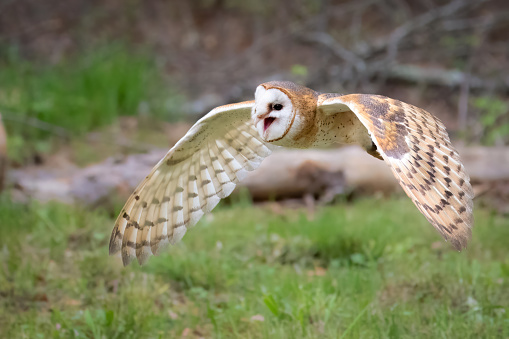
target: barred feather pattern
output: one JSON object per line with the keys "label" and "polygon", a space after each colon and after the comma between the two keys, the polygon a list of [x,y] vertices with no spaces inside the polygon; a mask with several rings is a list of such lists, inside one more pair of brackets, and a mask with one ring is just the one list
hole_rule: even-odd
{"label": "barred feather pattern", "polygon": [[123,264],[127,265],[136,257],[141,265],[152,255],[156,255],[169,244],[174,244],[180,241],[189,227],[197,223],[203,215],[213,209],[221,199],[230,195],[237,183],[245,177],[246,173],[258,167],[263,159],[270,154],[274,146],[263,142],[251,121],[251,109],[253,101],[217,107],[194,125],[186,135],[167,154],[154,168],[135,190],[128,200],[117,219],[111,236],[109,249],[111,254],[121,251]]}
{"label": "barred feather pattern", "polygon": [[379,153],[390,167],[404,190],[419,210],[447,241],[450,241],[454,248],[460,250],[465,247],[471,236],[471,229],[473,225],[473,191],[467,174],[458,153],[452,145],[442,122],[427,111],[400,101],[377,95],[354,94],[325,99],[321,104],[329,110],[337,104],[338,111],[344,111],[346,106],[353,111],[367,129]]}

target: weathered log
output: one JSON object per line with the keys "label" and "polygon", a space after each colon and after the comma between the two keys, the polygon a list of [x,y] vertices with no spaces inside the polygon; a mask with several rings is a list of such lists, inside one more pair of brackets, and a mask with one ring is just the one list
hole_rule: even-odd
{"label": "weathered log", "polygon": [[248,188],[254,199],[259,200],[271,198],[301,197],[306,194],[311,194],[321,197],[334,191],[338,192],[353,189],[363,193],[382,192],[386,193],[393,192],[398,185],[390,170],[385,163],[369,155],[359,147],[354,146],[328,150],[281,150],[275,155],[267,158],[258,169],[249,175],[241,184]]}
{"label": "weathered log", "polygon": [[[324,201],[330,200],[335,194],[352,190],[361,194],[372,194],[379,192],[387,194],[401,190],[390,169],[384,162],[368,155],[360,147],[352,146],[327,150],[281,150],[266,159],[256,171],[250,173],[239,186],[246,187],[256,200],[300,197],[312,195]],[[27,168],[12,171],[10,176],[16,186],[21,188],[24,195],[34,199],[45,201],[54,199],[70,203],[79,201],[89,204],[103,203],[113,196],[127,197],[141,180],[167,151],[155,150],[149,153],[126,156],[122,159],[110,158],[101,163],[80,169],[73,169],[63,172],[58,169],[47,169]],[[474,147],[459,150],[473,183],[483,183],[509,179],[509,148],[492,148]]]}

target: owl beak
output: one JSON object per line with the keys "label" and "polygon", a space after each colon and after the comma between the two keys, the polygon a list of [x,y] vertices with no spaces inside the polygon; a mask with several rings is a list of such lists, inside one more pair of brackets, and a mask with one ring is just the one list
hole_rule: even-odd
{"label": "owl beak", "polygon": [[254,119],[254,125],[257,126],[259,125],[257,124],[263,121],[263,130],[265,133],[270,126],[276,119],[276,118],[267,116],[270,114],[263,114],[265,115],[257,116]]}
{"label": "owl beak", "polygon": [[265,115],[261,115],[261,116],[258,115],[253,118],[254,122],[254,125],[257,126],[259,122],[262,122],[260,121],[264,120],[267,115],[266,113]]}

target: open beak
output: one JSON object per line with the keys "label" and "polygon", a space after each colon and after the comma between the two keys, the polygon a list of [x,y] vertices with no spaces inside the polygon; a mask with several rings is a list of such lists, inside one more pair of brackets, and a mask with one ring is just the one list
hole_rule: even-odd
{"label": "open beak", "polygon": [[267,114],[262,116],[256,116],[254,119],[254,123],[256,127],[261,121],[263,121],[263,131],[265,132],[276,119],[277,118],[267,116]]}
{"label": "open beak", "polygon": [[271,117],[265,117],[267,118],[263,119],[264,125],[264,133],[276,119],[277,118]]}

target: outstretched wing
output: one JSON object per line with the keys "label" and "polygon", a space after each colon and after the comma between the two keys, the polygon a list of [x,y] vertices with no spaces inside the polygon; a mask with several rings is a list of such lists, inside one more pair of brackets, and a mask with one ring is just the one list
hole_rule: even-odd
{"label": "outstretched wing", "polygon": [[251,111],[254,101],[249,101],[236,104],[221,106],[213,110],[197,122],[188,132],[166,155],[140,184],[129,198],[117,219],[111,236],[109,250],[111,255],[121,250],[124,265],[128,265],[135,256],[142,265],[151,254],[157,254],[160,249],[169,243],[173,244],[181,240],[189,226],[193,226],[205,212],[211,211],[221,199],[230,195],[238,182],[243,179],[247,171],[257,168],[263,159],[271,153],[273,146],[262,141],[251,121]]}
{"label": "outstretched wing", "polygon": [[339,114],[346,111],[352,111],[367,129],[379,153],[390,167],[404,190],[427,220],[458,250],[465,247],[470,237],[473,224],[473,191],[458,153],[451,144],[444,126],[436,117],[422,109],[384,96],[357,94],[338,96],[324,94],[319,99],[318,107],[327,114]]}

